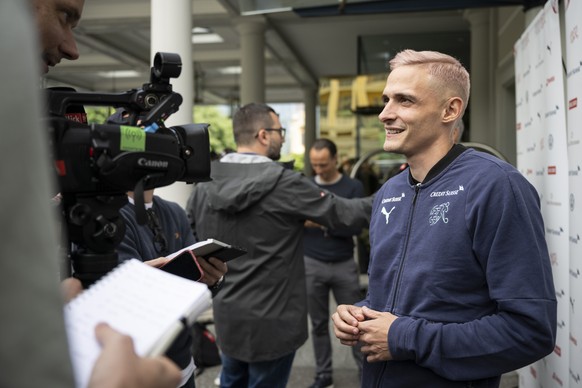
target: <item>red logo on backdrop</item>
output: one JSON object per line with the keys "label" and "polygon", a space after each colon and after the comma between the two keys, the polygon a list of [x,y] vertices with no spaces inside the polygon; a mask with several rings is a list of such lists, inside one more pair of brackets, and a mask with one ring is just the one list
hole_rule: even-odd
{"label": "red logo on backdrop", "polygon": [[546,82],[546,86],[547,86],[551,83],[555,81],[555,76],[551,76],[550,78],[547,78]]}
{"label": "red logo on backdrop", "polygon": [[556,168],[557,170],[556,166],[548,166],[548,175],[556,175]]}
{"label": "red logo on backdrop", "polygon": [[569,101],[569,110],[573,109],[577,107],[577,98],[573,98],[573,99]]}
{"label": "red logo on backdrop", "polygon": [[536,379],[537,379],[537,370],[534,368],[530,366],[530,372],[532,376]]}
{"label": "red logo on backdrop", "polygon": [[560,347],[556,345],[554,349],[554,353],[556,353],[560,358],[562,354],[561,353],[561,349]]}
{"label": "red logo on backdrop", "polygon": [[570,335],[570,340],[576,347],[578,344],[578,342],[576,338],[571,334]]}

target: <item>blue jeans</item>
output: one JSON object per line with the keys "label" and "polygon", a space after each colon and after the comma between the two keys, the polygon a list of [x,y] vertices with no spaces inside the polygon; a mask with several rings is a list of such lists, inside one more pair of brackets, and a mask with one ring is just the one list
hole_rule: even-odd
{"label": "blue jeans", "polygon": [[248,363],[234,359],[221,353],[222,363],[222,368],[220,378],[220,388],[286,388],[295,354],[295,351],[285,356],[271,361],[255,362]]}

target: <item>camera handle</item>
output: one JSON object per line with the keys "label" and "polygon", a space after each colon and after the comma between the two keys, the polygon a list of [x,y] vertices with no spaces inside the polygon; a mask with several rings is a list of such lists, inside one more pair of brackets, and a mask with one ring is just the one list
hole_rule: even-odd
{"label": "camera handle", "polygon": [[119,245],[125,234],[125,224],[118,210],[127,203],[127,194],[123,192],[105,195],[82,195],[74,193],[63,193],[61,205],[68,233],[68,255],[73,271],[73,276],[81,280],[84,288],[86,288],[118,265],[118,256],[115,249]]}
{"label": "camera handle", "polygon": [[[125,192],[103,195],[80,195],[71,193],[62,195],[63,214],[66,223],[69,239],[69,257],[73,272],[73,276],[79,279],[85,289],[119,264],[116,248],[121,242],[125,234],[125,223],[119,211],[127,202],[127,196]],[[145,224],[146,218],[144,200],[144,186],[153,178],[159,178],[162,174],[151,174],[146,176],[138,182],[134,190],[135,209],[138,223]]]}

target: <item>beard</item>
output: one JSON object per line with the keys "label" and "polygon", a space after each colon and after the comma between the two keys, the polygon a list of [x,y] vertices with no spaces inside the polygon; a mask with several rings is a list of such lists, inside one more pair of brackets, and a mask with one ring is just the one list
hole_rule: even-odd
{"label": "beard", "polygon": [[270,159],[275,161],[279,160],[281,156],[280,152],[282,145],[283,144],[273,141],[271,141],[267,150],[267,155]]}

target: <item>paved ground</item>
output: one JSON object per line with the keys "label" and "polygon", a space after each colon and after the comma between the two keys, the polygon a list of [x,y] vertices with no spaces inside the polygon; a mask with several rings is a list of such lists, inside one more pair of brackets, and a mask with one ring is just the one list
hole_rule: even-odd
{"label": "paved ground", "polygon": [[[310,367],[294,367],[291,374],[288,388],[306,388],[313,382],[314,374],[314,368]],[[359,385],[356,369],[348,369],[346,370],[338,370],[334,371],[334,388],[357,388]],[[196,388],[216,388],[213,381],[220,371],[220,367],[214,367],[203,370],[205,371],[196,378]]]}
{"label": "paved ground", "polygon": [[[334,388],[360,388],[359,381],[357,374],[357,369],[351,354],[350,348],[339,344],[339,341],[332,341],[334,373]],[[315,373],[313,351],[311,340],[308,340],[296,353],[290,378],[288,388],[307,388],[313,381]],[[214,384],[214,380],[218,375],[220,371],[220,366],[205,369],[196,379],[196,388],[217,388]],[[516,373],[511,373],[503,376],[499,388],[518,388],[518,379]],[[213,324],[207,327],[214,333]],[[333,330],[330,325],[330,333]],[[331,307],[329,311],[334,311]]]}
{"label": "paved ground", "polygon": [[[314,371],[314,367],[299,366],[295,366],[292,370],[289,383],[287,388],[306,388],[313,382]],[[343,370],[334,370],[334,388],[359,388],[359,384],[356,369],[347,369]],[[196,388],[216,388],[213,382],[220,370],[220,366],[204,370],[204,372],[196,378]],[[514,388],[518,387],[518,383],[516,375],[512,373],[502,377],[500,388]]]}

